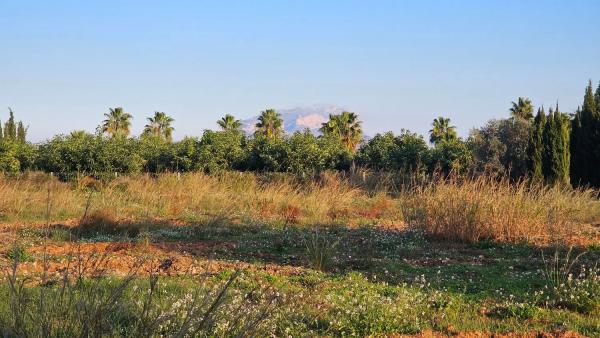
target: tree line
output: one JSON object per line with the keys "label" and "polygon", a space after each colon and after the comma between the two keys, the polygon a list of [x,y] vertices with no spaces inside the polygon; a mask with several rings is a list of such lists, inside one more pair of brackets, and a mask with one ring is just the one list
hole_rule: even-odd
{"label": "tree line", "polygon": [[27,127],[21,122],[16,122],[13,111],[9,109],[9,117],[5,125],[0,124],[0,171],[10,174],[28,170],[41,170],[68,177],[75,174],[98,176],[117,173],[204,171],[208,173],[224,170],[287,172],[309,177],[324,170],[347,170],[354,165],[378,171],[399,172],[410,176],[431,174],[435,172],[508,175],[515,179],[527,177],[535,181],[553,184],[600,187],[600,99],[600,84],[594,93],[591,80],[586,88],[582,106],[570,115],[561,111],[558,105],[547,110],[543,107],[536,109],[528,98],[520,97],[509,107],[510,116],[504,119],[492,120],[482,127],[471,130],[467,139],[460,138],[450,120],[442,116],[433,120],[428,141],[422,136],[404,129],[397,135],[391,132],[379,134],[368,140],[363,139],[362,124],[357,114],[345,111],[339,114],[331,114],[316,136],[308,130],[285,135],[282,117],[274,108],[262,111],[251,135],[243,131],[241,121],[228,113],[216,122],[219,130],[207,130],[199,137],[187,137],[180,141],[173,141],[174,119],[164,112],[156,112],[149,118],[140,137],[130,137],[132,115],[120,107],[110,109],[94,134],[76,130],[66,135],[59,135],[37,145],[26,141]]}

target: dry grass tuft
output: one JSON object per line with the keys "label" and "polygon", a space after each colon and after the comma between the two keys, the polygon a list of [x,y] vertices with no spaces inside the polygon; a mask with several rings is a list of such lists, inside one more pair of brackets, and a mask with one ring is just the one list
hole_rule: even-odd
{"label": "dry grass tuft", "polygon": [[593,190],[574,190],[569,188],[533,185],[525,181],[515,183],[481,176],[473,179],[462,179],[452,178],[435,180],[403,195],[403,211],[409,224],[422,228],[432,235],[447,239],[474,242],[484,239],[513,242],[545,243],[563,241],[574,234],[578,224],[589,222],[600,217],[600,205]]}
{"label": "dry grass tuft", "polygon": [[81,220],[75,230],[75,232],[85,236],[91,236],[100,234],[107,235],[123,235],[129,237],[136,237],[140,231],[140,226],[126,222],[120,222],[115,213],[109,210],[97,210],[88,215]]}

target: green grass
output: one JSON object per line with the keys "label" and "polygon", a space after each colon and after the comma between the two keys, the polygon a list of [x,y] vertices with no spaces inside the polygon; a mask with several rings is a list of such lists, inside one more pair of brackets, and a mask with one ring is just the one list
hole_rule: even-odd
{"label": "green grass", "polygon": [[[360,336],[385,333],[415,333],[430,329],[445,332],[452,330],[466,331],[523,332],[534,330],[551,331],[558,328],[576,331],[591,336],[600,335],[596,316],[584,315],[570,311],[541,307],[525,300],[516,300],[505,295],[493,297],[471,297],[461,292],[443,290],[429,283],[426,278],[411,283],[391,284],[360,273],[339,274],[335,275],[308,271],[300,276],[275,276],[256,273],[260,278],[268,279],[283,296],[288,300],[279,307],[279,312],[269,320],[269,327],[277,335],[290,334],[294,336],[312,335],[335,336]],[[161,281],[162,297],[158,308],[167,312],[170,302],[194,290],[194,280],[172,277]],[[138,296],[135,291],[147,284],[144,280],[137,280],[125,293],[118,313],[109,319],[119,332],[126,332],[129,324],[122,318],[135,316],[136,311],[127,307],[134,307]],[[250,274],[245,282],[236,285],[237,291],[249,291],[249,281],[258,276]],[[0,317],[7,318],[11,314],[5,303],[0,306]],[[6,300],[6,288],[1,288],[0,295]],[[215,281],[221,281],[225,274],[212,277]],[[489,306],[487,313],[481,313],[484,306]]]}
{"label": "green grass", "polygon": [[[148,226],[144,233],[152,241],[196,242],[210,240],[231,241],[236,243],[235,248],[211,253],[217,261],[243,261],[257,268],[246,271],[248,280],[257,279],[268,281],[286,298],[279,314],[269,319],[269,327],[275,335],[310,336],[359,336],[389,333],[414,333],[429,329],[444,332],[465,331],[512,332],[570,330],[589,336],[600,336],[600,329],[597,319],[600,314],[600,308],[587,313],[542,302],[536,294],[548,284],[543,275],[544,264],[540,247],[489,242],[472,244],[464,243],[450,243],[430,238],[417,231],[390,231],[372,227],[350,228],[337,226],[323,227],[319,230],[323,237],[339,240],[327,272],[315,271],[305,244],[313,230],[303,226],[271,226],[214,224],[194,227],[154,225]],[[166,293],[176,295],[193,289],[193,280],[179,277],[165,277],[161,279]],[[291,265],[299,268],[297,275],[271,274],[260,271],[264,264]],[[600,252],[592,250],[582,257],[580,264],[593,265],[600,260]],[[31,241],[38,241],[41,234],[26,231]],[[136,241],[128,236],[116,237],[110,239],[116,241]],[[59,236],[51,236],[58,243],[66,238],[62,228]],[[126,302],[134,302],[134,293],[126,293]],[[227,273],[211,276],[215,281],[222,280]],[[600,305],[600,295],[595,295],[592,301]],[[195,260],[204,261],[209,257],[196,256]],[[5,308],[0,311],[0,317],[8,315]],[[94,237],[84,237],[82,241],[94,241]],[[113,324],[127,326],[126,321]],[[235,286],[244,291],[242,283]],[[553,249],[547,247],[545,252],[550,253]],[[56,261],[62,257],[51,257]]]}

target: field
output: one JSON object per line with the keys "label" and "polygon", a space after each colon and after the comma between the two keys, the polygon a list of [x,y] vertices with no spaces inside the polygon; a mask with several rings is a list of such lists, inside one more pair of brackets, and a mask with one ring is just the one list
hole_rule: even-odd
{"label": "field", "polygon": [[13,336],[189,336],[382,336],[399,337],[404,335],[485,337],[493,334],[512,336],[600,336],[600,204],[594,191],[550,187],[481,177],[413,180],[409,183],[391,175],[367,173],[325,174],[308,182],[290,176],[228,172],[211,176],[200,174],[119,177],[103,182],[85,177],[63,183],[47,174],[33,173],[0,179],[0,259],[4,272],[0,295],[0,324],[4,335]]}

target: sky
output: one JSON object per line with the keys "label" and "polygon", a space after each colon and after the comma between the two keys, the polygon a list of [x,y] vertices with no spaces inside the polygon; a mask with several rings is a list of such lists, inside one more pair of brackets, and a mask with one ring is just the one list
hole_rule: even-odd
{"label": "sky", "polygon": [[573,111],[580,104],[588,80],[600,81],[600,1],[482,0],[394,1],[313,0],[293,1],[270,0],[224,1],[60,1],[0,0],[0,120],[5,121],[11,106],[18,118],[30,125],[29,139],[40,142],[57,134],[78,130],[94,131],[110,107],[122,106],[134,116],[133,133],[140,134],[147,116],[162,110],[175,118],[175,136],[200,135],[204,129],[216,128],[215,121],[228,112],[242,119],[251,117],[270,107],[281,109],[318,104],[331,104],[345,107],[359,114],[366,134],[407,129],[424,134],[429,130],[432,119],[441,115],[450,118],[462,136],[466,136],[471,128],[481,126],[489,119],[507,117],[510,103],[520,96],[530,97],[536,106],[560,104],[562,111]]}

